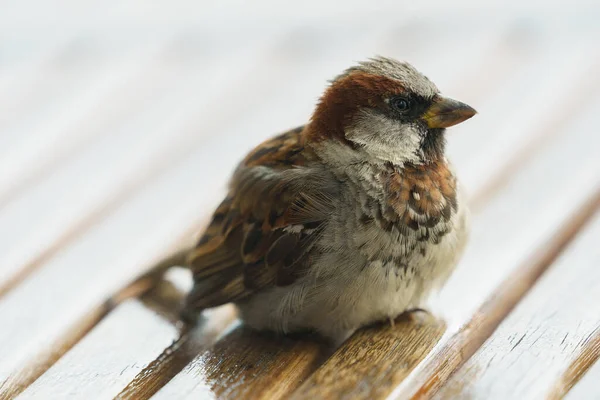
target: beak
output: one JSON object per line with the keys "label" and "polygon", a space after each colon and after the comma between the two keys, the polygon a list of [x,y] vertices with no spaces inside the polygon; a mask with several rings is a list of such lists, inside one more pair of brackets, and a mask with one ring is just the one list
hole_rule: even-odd
{"label": "beak", "polygon": [[439,96],[436,96],[432,105],[427,109],[422,118],[427,124],[429,128],[445,128],[453,126],[462,122],[474,116],[477,112],[471,107],[464,103],[451,99]]}

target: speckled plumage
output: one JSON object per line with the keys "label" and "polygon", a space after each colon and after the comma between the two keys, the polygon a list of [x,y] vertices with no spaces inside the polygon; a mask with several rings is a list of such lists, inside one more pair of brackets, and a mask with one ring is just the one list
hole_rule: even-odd
{"label": "speckled plumage", "polygon": [[254,149],[238,167],[232,179],[229,192],[195,249],[188,254],[187,262],[194,274],[194,287],[189,294],[185,311],[188,315],[228,302],[237,304],[246,323],[255,328],[286,332],[313,330],[339,340],[359,327],[378,320],[393,318],[410,308],[423,308],[430,292],[446,280],[459,258],[468,236],[468,213],[456,178],[444,154],[444,128],[468,119],[475,112],[464,104],[442,98],[434,84],[408,64],[379,57],[349,69],[334,80],[323,96],[308,124],[271,139]]}

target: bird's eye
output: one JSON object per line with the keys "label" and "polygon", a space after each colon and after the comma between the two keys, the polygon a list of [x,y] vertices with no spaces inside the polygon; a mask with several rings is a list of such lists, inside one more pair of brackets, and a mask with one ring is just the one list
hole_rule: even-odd
{"label": "bird's eye", "polygon": [[410,107],[410,102],[408,99],[401,97],[395,97],[390,100],[390,102],[391,106],[396,110],[402,112],[406,112]]}

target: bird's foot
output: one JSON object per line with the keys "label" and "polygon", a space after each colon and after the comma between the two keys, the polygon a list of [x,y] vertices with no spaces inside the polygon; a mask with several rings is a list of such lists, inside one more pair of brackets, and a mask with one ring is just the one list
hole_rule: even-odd
{"label": "bird's foot", "polygon": [[395,318],[390,318],[390,323],[393,328],[396,321],[401,322],[406,322],[420,326],[424,325],[427,321],[434,317],[432,315],[428,310],[421,308],[412,308],[405,311],[394,319]]}

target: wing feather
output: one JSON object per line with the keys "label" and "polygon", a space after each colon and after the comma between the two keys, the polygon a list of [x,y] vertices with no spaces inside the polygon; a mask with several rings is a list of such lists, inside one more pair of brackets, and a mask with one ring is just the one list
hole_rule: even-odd
{"label": "wing feather", "polygon": [[254,293],[277,286],[289,285],[305,273],[310,264],[309,254],[333,208],[332,203],[336,189],[326,171],[306,165],[312,156],[304,146],[300,127],[265,142],[250,153],[237,169],[231,182],[229,195],[216,210],[212,220],[195,249],[190,253],[188,261],[194,276],[194,287],[188,296],[186,309],[198,310],[241,300]]}

